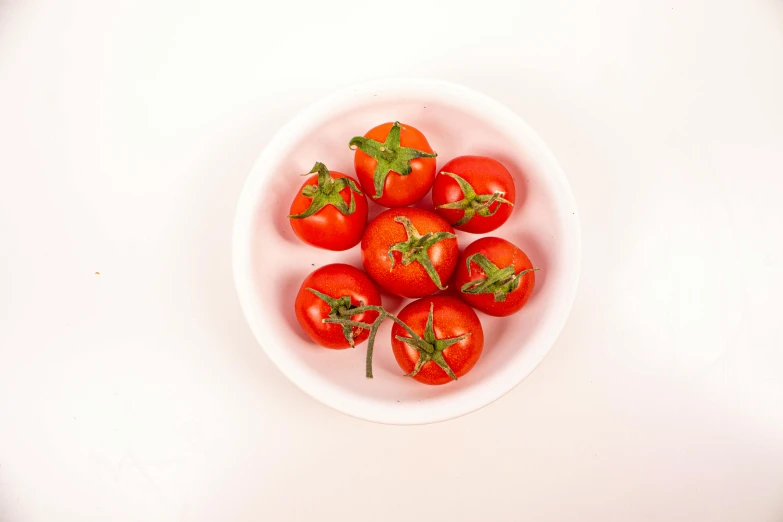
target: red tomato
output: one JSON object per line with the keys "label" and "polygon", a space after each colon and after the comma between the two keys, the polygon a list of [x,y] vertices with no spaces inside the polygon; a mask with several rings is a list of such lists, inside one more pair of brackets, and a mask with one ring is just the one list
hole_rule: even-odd
{"label": "red tomato", "polygon": [[476,313],[468,306],[457,298],[439,295],[420,299],[411,303],[401,310],[397,317],[418,335],[417,339],[396,322],[392,329],[392,349],[398,364],[406,374],[425,384],[444,384],[463,376],[474,367],[482,352],[484,343],[483,329]]}
{"label": "red tomato", "polygon": [[362,137],[355,137],[350,142],[350,146],[357,149],[354,160],[355,170],[364,190],[377,204],[388,207],[402,207],[410,205],[425,196],[432,186],[436,168],[435,155],[424,135],[414,127],[397,122],[382,124],[372,129]]}
{"label": "red tomato", "polygon": [[[364,342],[369,336],[369,330],[356,327],[344,327],[340,325],[322,322],[328,318],[345,318],[353,321],[371,323],[379,316],[377,311],[368,311],[353,315],[349,312],[354,308],[368,305],[381,306],[381,297],[375,285],[364,272],[352,266],[344,264],[330,264],[317,269],[306,277],[300,288],[295,301],[295,312],[298,322],[310,338],[319,345],[334,349],[341,349]],[[322,293],[321,298],[309,289]]]}
{"label": "red tomato", "polygon": [[450,161],[443,166],[435,179],[432,193],[433,203],[438,213],[457,229],[472,233],[485,233],[496,229],[507,221],[512,212],[516,198],[515,184],[509,171],[499,162],[489,157],[475,156],[460,156]]}
{"label": "red tomato", "polygon": [[452,229],[445,220],[433,213],[415,208],[398,208],[384,211],[368,224],[361,243],[362,263],[368,274],[383,288],[392,293],[407,297],[422,297],[444,289],[455,268],[459,255],[457,241]]}
{"label": "red tomato", "polygon": [[462,254],[457,268],[455,282],[462,298],[473,307],[493,316],[506,316],[517,312],[525,305],[534,289],[535,283],[535,270],[530,260],[524,252],[508,241],[494,237],[486,237],[477,240],[468,246]]}
{"label": "red tomato", "polygon": [[311,173],[318,173],[309,178],[302,186],[291,204],[289,218],[294,233],[305,243],[321,248],[338,251],[345,250],[354,246],[360,241],[367,222],[368,207],[365,195],[359,190],[355,179],[338,172],[331,172],[321,163],[316,163]]}

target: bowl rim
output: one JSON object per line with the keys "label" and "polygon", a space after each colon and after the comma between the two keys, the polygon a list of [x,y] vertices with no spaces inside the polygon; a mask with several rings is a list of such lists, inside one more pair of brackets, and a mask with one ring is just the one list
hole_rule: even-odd
{"label": "bowl rim", "polygon": [[[507,106],[484,94],[459,84],[431,79],[397,78],[371,81],[350,86],[336,91],[305,107],[275,133],[256,160],[243,185],[237,203],[233,225],[232,252],[233,279],[243,314],[257,342],[279,370],[300,389],[321,403],[350,416],[381,424],[412,425],[440,422],[471,413],[490,404],[507,394],[532,373],[550,351],[565,325],[576,297],[581,269],[581,224],[577,207],[569,182],[551,150],[530,125]],[[266,346],[259,322],[251,316],[254,287],[245,283],[252,279],[250,259],[250,240],[255,212],[255,190],[264,178],[264,166],[272,161],[291,139],[307,128],[312,120],[317,120],[331,113],[339,113],[341,108],[379,92],[403,95],[424,92],[482,107],[493,116],[499,118],[502,126],[522,131],[541,157],[546,161],[548,174],[559,187],[558,197],[573,213],[569,226],[565,227],[566,243],[574,249],[568,253],[572,259],[564,271],[567,285],[552,312],[556,317],[550,319],[544,348],[532,362],[528,361],[526,369],[515,376],[513,371],[502,371],[504,378],[494,379],[494,385],[486,384],[478,388],[475,399],[467,402],[461,394],[462,406],[442,399],[438,403],[442,408],[427,410],[418,407],[411,413],[402,408],[386,409],[380,414],[381,408],[365,408],[359,400],[352,409],[348,395],[336,397],[332,394],[318,393],[317,386],[305,379],[304,374],[289,366],[280,351]]]}

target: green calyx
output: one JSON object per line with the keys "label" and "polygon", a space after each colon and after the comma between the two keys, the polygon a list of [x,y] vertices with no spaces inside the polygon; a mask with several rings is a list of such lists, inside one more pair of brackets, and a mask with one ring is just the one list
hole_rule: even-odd
{"label": "green calyx", "polygon": [[484,272],[487,278],[470,281],[464,284],[461,288],[462,292],[468,294],[494,294],[494,302],[501,302],[505,301],[508,295],[519,287],[522,276],[528,273],[541,270],[537,268],[524,270],[516,275],[512,264],[501,269],[479,252],[468,257],[466,261],[468,273],[471,276],[471,263],[476,263]]}
{"label": "green calyx", "polygon": [[[477,214],[483,217],[489,217],[495,214],[500,208],[502,204],[507,204],[513,206],[513,203],[504,198],[505,193],[501,191],[497,191],[492,194],[477,194],[471,184],[461,177],[456,174],[448,172],[441,173],[454,179],[459,185],[465,197],[461,200],[441,205],[435,208],[442,209],[446,209],[463,210],[463,217],[453,225],[460,226],[466,223]],[[499,204],[495,206],[494,210],[490,207],[497,202]]]}
{"label": "green calyx", "polygon": [[436,339],[433,326],[433,319],[434,305],[430,302],[430,308],[423,338],[418,336],[412,337],[395,336],[396,339],[405,343],[415,348],[419,353],[419,358],[412,372],[406,375],[412,377],[416,375],[427,362],[433,361],[450,376],[454,380],[458,379],[445,360],[443,353],[445,349],[467,338],[469,334],[465,334],[458,337],[447,339]]}
{"label": "green calyx", "polygon": [[[352,179],[346,177],[333,179],[325,165],[317,161],[312,170],[305,175],[318,173],[317,184],[303,187],[301,194],[312,200],[307,209],[303,213],[287,216],[293,219],[300,219],[310,217],[318,212],[327,205],[331,204],[344,215],[352,215],[356,210],[354,193],[361,195],[362,193]],[[341,194],[346,187],[350,189],[350,204],[346,204]]]}
{"label": "green calyx", "polygon": [[400,146],[401,123],[395,122],[390,130],[384,143],[372,139],[359,136],[350,140],[349,145],[352,149],[358,149],[375,159],[377,163],[374,173],[374,185],[375,193],[372,197],[376,199],[380,198],[383,194],[386,179],[391,171],[405,177],[410,174],[412,169],[410,163],[413,159],[422,158],[435,158],[437,153],[429,153],[416,149]]}
{"label": "green calyx", "polygon": [[[358,307],[352,304],[350,296],[342,296],[338,298],[333,298],[329,296],[311,288],[305,288],[325,302],[330,307],[329,318],[339,320],[346,320],[350,321],[351,317],[363,312],[366,309],[361,302]],[[344,336],[351,347],[354,347],[354,339],[361,334],[362,327],[355,327],[345,323],[340,323]]]}
{"label": "green calyx", "polygon": [[448,232],[429,232],[422,236],[407,217],[403,216],[398,216],[393,219],[404,226],[408,239],[402,242],[393,244],[389,247],[387,254],[391,261],[391,267],[393,268],[395,264],[395,259],[393,253],[396,251],[401,253],[401,263],[405,266],[417,261],[424,268],[431,279],[440,290],[447,289],[443,285],[428,253],[429,248],[440,241],[451,238],[456,238],[456,235]]}

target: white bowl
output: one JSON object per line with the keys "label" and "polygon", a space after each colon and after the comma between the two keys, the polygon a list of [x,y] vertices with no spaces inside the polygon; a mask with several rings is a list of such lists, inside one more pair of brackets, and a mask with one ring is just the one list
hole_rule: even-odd
{"label": "white bowl", "polygon": [[[419,424],[439,421],[463,415],[493,402],[522,381],[543,359],[561,331],[573,303],[578,282],[581,254],[579,217],[569,184],[552,153],[531,127],[509,109],[485,95],[454,84],[427,80],[392,80],[364,84],[332,94],[301,112],[277,133],[259,157],[244,186],[237,208],[233,241],[234,277],[243,312],[258,342],[283,373],[305,392],[330,407],[358,418],[390,424]],[[395,120],[410,124],[423,131],[438,154],[438,166],[456,156],[470,154],[492,156],[508,166],[518,187],[517,206],[508,222],[488,235],[502,236],[522,248],[541,271],[537,273],[535,291],[523,311],[508,318],[495,318],[479,313],[485,332],[486,344],[481,358],[471,372],[455,382],[440,386],[426,386],[403,376],[390,349],[390,324],[385,324],[379,332],[375,347],[374,380],[364,378],[365,343],[354,349],[330,350],[314,345],[301,330],[294,315],[293,302],[302,279],[316,267],[335,262],[345,262],[361,267],[359,246],[344,252],[331,252],[307,246],[295,237],[286,218],[291,200],[303,181],[298,175],[309,171],[315,161],[322,161],[331,169],[354,176],[353,155],[347,141],[380,123]],[[384,295],[384,306],[395,313],[410,300]],[[461,249],[481,235],[458,233]],[[371,217],[385,209],[372,204]],[[428,194],[420,205],[431,204]]]}

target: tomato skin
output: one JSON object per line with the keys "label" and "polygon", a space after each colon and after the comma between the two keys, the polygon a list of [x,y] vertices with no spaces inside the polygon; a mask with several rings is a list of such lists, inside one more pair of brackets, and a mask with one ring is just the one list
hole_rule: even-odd
{"label": "tomato skin", "polygon": [[[402,257],[401,252],[392,252],[395,260],[393,267],[388,252],[390,246],[406,240],[407,236],[404,226],[393,220],[398,216],[407,217],[423,236],[428,232],[454,232],[445,220],[434,213],[415,208],[395,208],[383,212],[369,223],[361,242],[362,263],[365,270],[380,287],[393,294],[415,298],[431,294],[440,290],[420,263],[414,262],[406,266],[401,263]],[[448,238],[434,244],[427,251],[443,285],[447,285],[456,266],[459,256],[459,252],[456,238]]]}
{"label": "tomato skin", "polygon": [[[368,208],[366,197],[364,193],[360,194],[353,193],[356,207],[355,212],[349,215],[345,215],[332,205],[327,205],[315,214],[306,218],[296,219],[289,219],[292,228],[297,237],[304,242],[315,247],[336,251],[346,250],[358,244],[361,239],[367,222]],[[318,184],[318,175],[313,175],[305,181],[298,191],[291,205],[289,214],[294,215],[304,212],[310,205],[312,200],[302,195],[302,190],[305,186]],[[348,187],[339,192],[344,201],[349,205],[352,192]],[[331,171],[330,176],[334,179],[344,178],[355,179],[336,171]]]}
{"label": "tomato skin", "polygon": [[[436,174],[436,158],[418,158],[410,161],[411,171],[406,177],[392,170],[385,181],[382,197],[375,199],[374,177],[377,160],[357,148],[354,159],[354,166],[363,190],[375,203],[387,207],[405,207],[421,199],[429,192]],[[434,152],[423,133],[413,126],[402,124],[400,136],[400,146],[416,149],[429,153]],[[366,133],[364,137],[383,143],[392,127],[392,121],[377,126]]]}
{"label": "tomato skin", "polygon": [[[484,333],[479,319],[474,310],[457,298],[443,295],[437,295],[420,299],[409,304],[400,311],[397,317],[419,335],[423,337],[430,309],[430,303],[434,304],[433,325],[436,338],[441,339],[455,338],[465,334],[471,334],[463,340],[446,348],[443,352],[446,362],[458,378],[463,376],[473,368],[481,355],[484,344]],[[419,353],[415,348],[404,342],[396,339],[396,336],[411,337],[400,325],[395,323],[392,329],[391,338],[393,352],[398,364],[405,374],[412,373],[419,358]],[[413,379],[424,384],[439,385],[452,382],[452,378],[433,361],[425,363]]]}
{"label": "tomato skin", "polygon": [[456,229],[476,234],[489,232],[496,229],[506,222],[514,210],[514,206],[496,201],[489,207],[491,211],[497,210],[492,216],[483,216],[476,214],[463,225],[455,225],[464,216],[464,211],[459,209],[443,209],[438,206],[459,201],[465,197],[457,181],[442,173],[447,172],[456,174],[466,180],[478,194],[493,194],[498,191],[504,193],[504,198],[513,204],[516,204],[516,190],[512,175],[505,166],[496,160],[488,157],[468,155],[455,158],[443,165],[435,179],[432,192],[432,200],[437,213],[443,217]]}
{"label": "tomato skin", "polygon": [[471,272],[469,276],[466,262],[468,257],[474,254],[482,254],[499,268],[514,265],[514,274],[518,274],[524,270],[532,270],[533,266],[527,255],[520,249],[511,243],[503,239],[495,237],[484,237],[470,244],[461,255],[457,268],[455,278],[455,289],[460,289],[459,293],[462,299],[475,308],[489,315],[501,317],[516,313],[527,303],[535,288],[535,272],[531,271],[522,276],[518,287],[508,294],[505,301],[496,302],[493,294],[471,294],[461,291],[462,286],[471,281],[485,278],[485,272],[473,262],[471,266]]}
{"label": "tomato skin", "polygon": [[[323,323],[322,320],[329,317],[331,309],[326,302],[306,289],[311,288],[336,299],[346,295],[351,297],[351,304],[355,306],[364,305],[381,306],[381,298],[376,286],[363,271],[350,265],[337,263],[326,265],[315,270],[305,278],[296,297],[294,306],[297,320],[307,335],[316,343],[327,348],[342,349],[351,347],[343,333],[341,326],[336,324]],[[371,323],[379,316],[374,310],[353,315],[350,320]],[[368,330],[363,329],[354,339],[355,345],[365,341],[369,335]]]}

